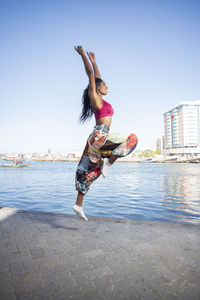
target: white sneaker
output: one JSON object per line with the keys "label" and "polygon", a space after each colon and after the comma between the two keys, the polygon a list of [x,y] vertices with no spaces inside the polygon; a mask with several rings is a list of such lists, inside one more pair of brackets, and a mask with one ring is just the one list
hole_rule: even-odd
{"label": "white sneaker", "polygon": [[78,216],[86,221],[88,221],[88,220],[83,211],[82,206],[79,206],[75,204],[73,207],[74,211],[76,212]]}
{"label": "white sneaker", "polygon": [[107,176],[109,169],[111,165],[108,160],[108,158],[104,158],[102,169],[101,171],[104,178]]}

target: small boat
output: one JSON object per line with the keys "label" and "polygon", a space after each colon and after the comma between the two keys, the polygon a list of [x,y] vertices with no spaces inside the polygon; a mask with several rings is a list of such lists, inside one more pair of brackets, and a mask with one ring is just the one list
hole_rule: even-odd
{"label": "small boat", "polygon": [[10,164],[0,164],[0,167],[18,167],[16,168],[24,167],[28,167],[32,165],[32,163],[29,163],[25,164],[20,164],[16,165],[12,164],[14,165]]}

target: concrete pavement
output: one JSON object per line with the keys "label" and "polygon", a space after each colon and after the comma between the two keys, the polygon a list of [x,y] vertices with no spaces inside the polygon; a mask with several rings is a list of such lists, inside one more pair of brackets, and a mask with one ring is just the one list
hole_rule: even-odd
{"label": "concrete pavement", "polygon": [[200,298],[200,226],[189,224],[164,223],[90,217],[88,223],[73,215],[16,210],[9,208],[0,208],[0,300],[19,299],[64,299],[106,299],[110,300],[127,299],[164,299],[171,300],[175,299],[196,300]]}

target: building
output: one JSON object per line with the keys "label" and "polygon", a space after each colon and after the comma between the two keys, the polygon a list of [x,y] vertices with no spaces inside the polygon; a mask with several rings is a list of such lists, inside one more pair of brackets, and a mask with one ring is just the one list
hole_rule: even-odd
{"label": "building", "polygon": [[164,134],[161,139],[161,150],[163,153],[164,147]]}
{"label": "building", "polygon": [[198,155],[200,154],[200,100],[192,102],[183,102],[172,108],[168,111],[164,113],[164,154],[168,155],[172,155],[176,154],[185,156]]}
{"label": "building", "polygon": [[161,140],[159,137],[156,141],[156,151],[161,151]]}

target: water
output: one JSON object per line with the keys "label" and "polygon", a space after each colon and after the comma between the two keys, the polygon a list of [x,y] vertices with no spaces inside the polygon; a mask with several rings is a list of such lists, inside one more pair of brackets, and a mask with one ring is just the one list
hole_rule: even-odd
{"label": "water", "polygon": [[[84,208],[86,215],[109,217],[125,218],[139,220],[200,223],[200,164],[181,164],[115,163],[110,170],[107,178],[100,177],[94,182],[84,200]],[[74,186],[74,175],[77,167],[77,163],[71,162],[34,162],[32,166],[27,168],[0,168],[0,207],[10,207],[28,210],[54,212],[59,212],[73,214],[72,207],[76,198],[77,193]]]}

